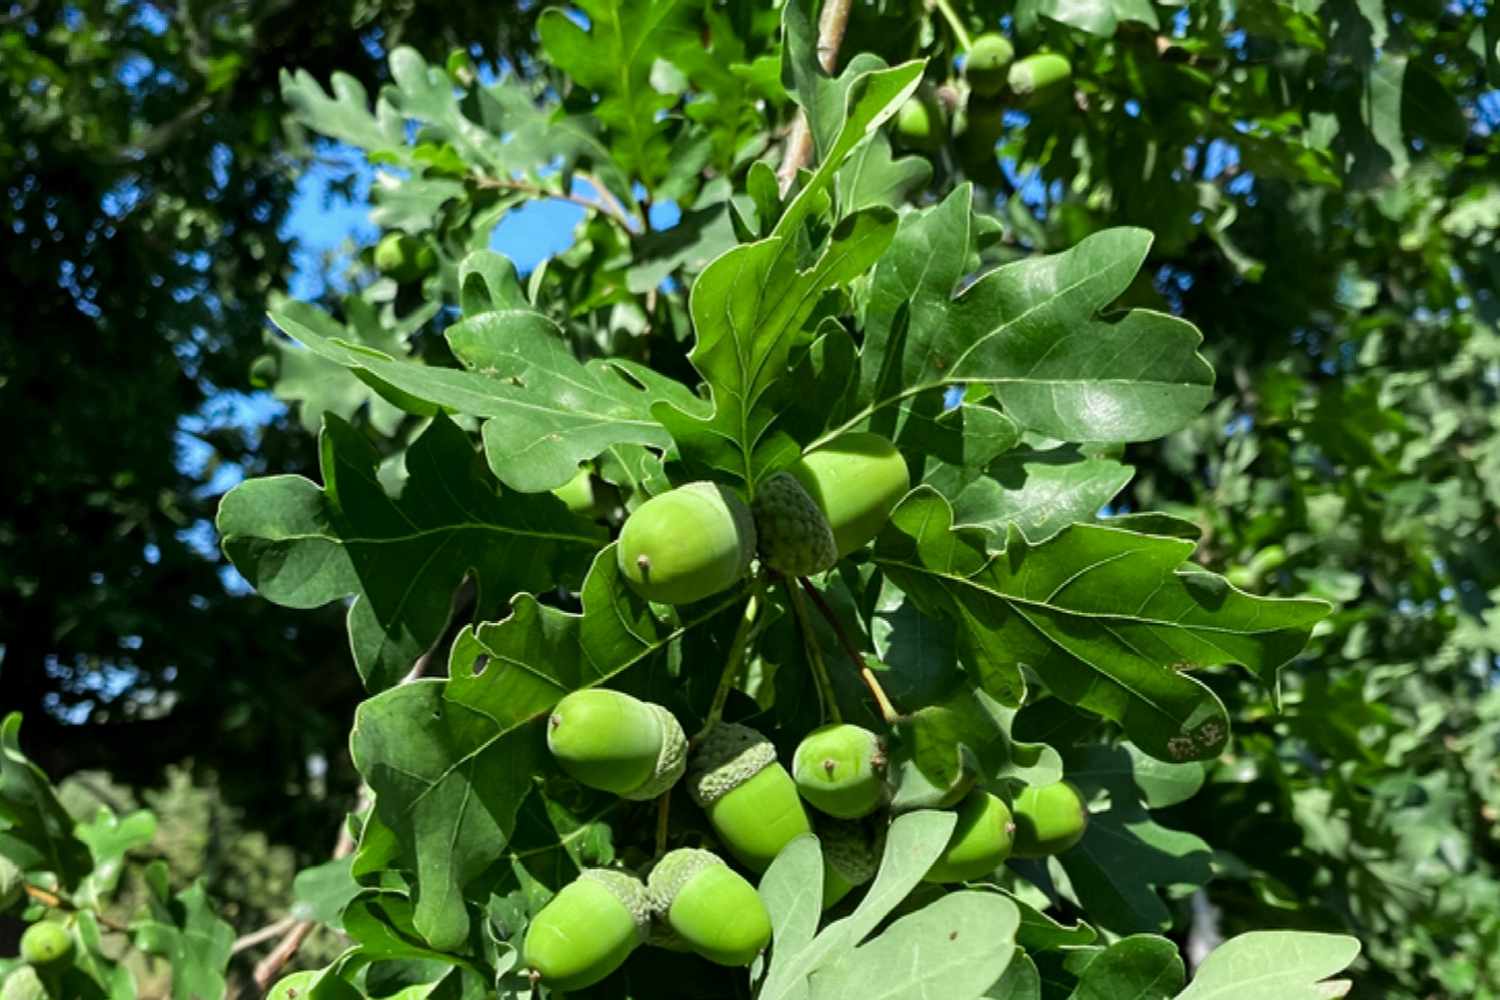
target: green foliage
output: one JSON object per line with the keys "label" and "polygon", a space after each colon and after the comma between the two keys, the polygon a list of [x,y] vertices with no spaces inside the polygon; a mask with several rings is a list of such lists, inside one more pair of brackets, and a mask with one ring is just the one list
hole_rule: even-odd
{"label": "green foliage", "polygon": [[[1389,4],[1019,3],[1005,28],[1007,89],[987,94],[949,69],[994,16],[980,3],[855,5],[839,57],[824,69],[810,3],[731,13],[664,0],[600,1],[535,15],[540,54],[483,83],[464,52],[443,63],[396,44],[385,88],[296,69],[281,78],[296,123],[395,169],[372,193],[376,225],[437,252],[419,288],[366,275],[344,304],[277,303],[274,389],[321,431],[321,485],[295,474],[250,479],[219,506],[224,553],[265,599],[294,609],[345,603],[355,670],[365,686],[349,748],[374,803],[349,818],[354,853],[299,878],[300,906],[347,936],[349,948],[304,984],[312,997],[527,995],[532,970],[590,996],[834,997],[915,994],[1024,998],[1340,996],[1355,982],[1378,996],[1494,995],[1500,918],[1494,863],[1496,666],[1496,226],[1493,30],[1474,9]],[[850,476],[853,533],[804,479],[839,543],[832,568],[732,546],[734,569],[668,607],[632,580],[623,524],[694,481],[752,502],[851,433],[877,435],[894,448],[891,484]],[[754,875],[774,933],[770,953],[747,972],[638,942],[643,922],[626,906],[573,980],[523,943],[574,898],[585,869],[634,879],[671,847],[717,843]],[[703,747],[752,733],[653,803],[606,795],[547,755],[544,719],[570,693],[606,686],[664,706]],[[815,837],[784,763],[810,731],[840,721],[878,734],[890,750],[891,805],[864,820],[881,857],[867,884]],[[4,772],[21,870],[67,890],[88,952],[89,895],[111,892],[97,860],[139,842],[126,820],[72,829],[49,808],[45,781],[25,760]],[[155,869],[136,944],[182,963],[174,994],[222,994],[230,940],[195,888],[171,894]],[[497,222],[538,198],[582,205],[573,245],[525,278],[489,246]],[[953,838],[963,797],[1036,823],[1019,851],[953,866],[967,886],[922,883]],[[615,503],[568,506],[555,495],[583,466]],[[1047,788],[1068,792],[1064,825],[1027,813]],[[665,202],[682,218],[656,229]]]}

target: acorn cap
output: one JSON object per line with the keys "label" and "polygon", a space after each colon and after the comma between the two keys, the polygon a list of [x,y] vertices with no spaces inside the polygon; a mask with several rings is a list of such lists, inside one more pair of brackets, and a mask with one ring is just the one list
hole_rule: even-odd
{"label": "acorn cap", "polygon": [[707,734],[689,763],[688,786],[695,803],[701,808],[706,808],[777,761],[776,750],[770,740],[754,729],[738,724],[721,722]]}
{"label": "acorn cap", "polygon": [[759,550],[765,564],[789,577],[807,576],[830,569],[838,560],[836,542],[828,519],[799,481],[788,472],[777,472],[760,484],[752,505]]}
{"label": "acorn cap", "polygon": [[864,824],[857,821],[833,821],[819,825],[818,831],[825,863],[837,872],[840,877],[851,886],[861,885],[873,879],[880,866],[885,830],[882,825],[872,839]]}
{"label": "acorn cap", "polygon": [[639,939],[644,942],[649,935],[653,910],[650,895],[638,877],[627,873],[610,869],[591,868],[580,871],[579,878],[597,883],[609,890],[629,912],[636,926]]}
{"label": "acorn cap", "polygon": [[647,703],[659,721],[661,732],[661,745],[653,776],[636,789],[622,795],[626,799],[640,801],[653,799],[667,792],[684,775],[687,760],[688,740],[684,731],[675,716],[663,706],[653,703]]}
{"label": "acorn cap", "polygon": [[726,865],[725,861],[711,851],[694,848],[681,848],[669,852],[654,866],[647,880],[648,892],[658,913],[665,913],[682,888],[695,876],[706,868]]}

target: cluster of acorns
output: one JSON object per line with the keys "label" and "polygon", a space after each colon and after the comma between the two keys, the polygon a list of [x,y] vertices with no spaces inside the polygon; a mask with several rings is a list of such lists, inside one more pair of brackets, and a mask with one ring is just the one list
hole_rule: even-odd
{"label": "cluster of acorns", "polygon": [[[992,158],[993,146],[1003,130],[1003,113],[1006,107],[1034,109],[1070,92],[1072,69],[1067,57],[1051,52],[1038,52],[1017,60],[1011,42],[1001,33],[987,33],[973,40],[964,59],[964,76],[969,88],[964,120],[956,131],[960,160],[980,162]],[[947,142],[949,110],[959,102],[955,87],[936,89],[924,85],[899,111],[894,122],[897,139],[906,147],[932,153]]]}
{"label": "cluster of acorns", "polygon": [[[593,687],[564,696],[548,719],[547,745],[562,769],[586,786],[642,802],[663,795],[686,775],[689,792],[730,857],[750,873],[761,874],[790,841],[815,829],[803,802],[814,808],[825,862],[823,905],[829,908],[876,873],[894,784],[884,741],[858,725],[837,723],[816,729],[797,746],[789,773],[768,737],[744,725],[718,722],[691,749],[680,723],[668,710],[618,691]],[[630,586],[648,600],[676,604],[702,600],[744,579],[757,555],[765,566],[791,578],[822,572],[872,540],[911,485],[904,460],[890,442],[874,433],[845,434],[763,481],[749,507],[734,492],[711,482],[690,483],[645,501],[625,522],[618,543],[618,567]],[[708,850],[687,848],[670,851],[655,864],[645,882],[624,870],[588,869],[558,893],[533,919],[522,947],[525,966],[542,982],[559,991],[584,989],[611,974],[642,942],[692,952],[727,966],[749,965],[771,939],[770,919],[754,887],[720,856]],[[930,804],[958,809],[957,823],[945,851],[925,876],[932,883],[960,882],[991,874],[1009,857],[1037,857],[1065,850],[1081,838],[1087,815],[1081,796],[1067,783],[1025,789],[1012,806],[974,785],[974,770],[967,769]]]}
{"label": "cluster of acorns", "polygon": [[[560,701],[548,721],[547,744],[561,767],[582,784],[638,801],[662,795],[686,774],[689,792],[726,850],[745,870],[761,874],[790,841],[815,829],[803,802],[816,810],[825,863],[823,906],[829,908],[876,873],[885,822],[878,815],[892,800],[884,741],[868,729],[843,722],[814,730],[796,748],[790,773],[779,761],[770,739],[745,725],[718,723],[690,754],[683,729],[668,710],[617,691],[595,688],[573,692]],[[587,869],[548,903],[532,922],[524,943],[524,962],[545,984],[562,991],[585,988],[609,975],[642,943],[693,951],[724,966],[748,965],[770,940],[770,920],[753,886],[717,855],[705,849],[677,849],[663,856],[645,882],[623,870]],[[924,878],[933,883],[962,882],[990,875],[1009,858],[1039,858],[1069,849],[1083,836],[1088,813],[1078,792],[1067,782],[1027,787],[1011,804],[975,785],[971,770],[954,783],[936,805],[957,808],[957,821],[947,846]]]}

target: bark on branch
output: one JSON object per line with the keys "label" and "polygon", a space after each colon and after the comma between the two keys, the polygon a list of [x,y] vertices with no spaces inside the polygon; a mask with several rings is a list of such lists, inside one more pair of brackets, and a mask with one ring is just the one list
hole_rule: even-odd
{"label": "bark on branch", "polygon": [[[853,0],[825,0],[820,16],[817,49],[819,63],[826,73],[833,76],[837,61],[837,57],[845,35]],[[780,191],[784,197],[795,179],[799,170],[810,161],[813,150],[813,140],[805,112],[800,110],[792,128],[778,173]]]}

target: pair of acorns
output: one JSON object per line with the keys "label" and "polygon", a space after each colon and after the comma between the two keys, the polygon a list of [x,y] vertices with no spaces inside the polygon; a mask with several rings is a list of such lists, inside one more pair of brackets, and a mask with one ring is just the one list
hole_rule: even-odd
{"label": "pair of acorns", "polygon": [[[1013,44],[1001,33],[988,33],[975,38],[965,57],[964,76],[968,83],[970,97],[967,110],[967,123],[960,130],[960,147],[977,146],[983,137],[987,153],[1001,133],[1003,104],[1019,107],[1033,107],[1064,93],[1071,80],[1071,64],[1064,56],[1049,52],[1035,53],[1015,61]],[[947,109],[934,88],[924,86],[897,111],[895,130],[903,145],[930,153],[944,146],[948,134]]]}
{"label": "pair of acorns", "polygon": [[710,481],[693,482],[650,498],[631,514],[621,530],[617,550],[618,568],[629,585],[645,599],[668,604],[687,604],[723,591],[745,578],[757,553],[765,565],[787,576],[807,576],[831,568],[838,560],[862,547],[877,534],[897,502],[910,490],[910,480],[905,461],[890,441],[872,432],[846,433],[761,482],[750,507],[732,490]]}
{"label": "pair of acorns", "polygon": [[[548,721],[548,746],[561,767],[581,783],[634,800],[649,800],[667,792],[686,772],[692,798],[702,808],[721,843],[746,869],[760,874],[793,839],[813,831],[803,799],[828,818],[818,825],[825,861],[824,908],[875,876],[883,832],[880,824],[861,822],[890,803],[885,747],[879,737],[862,727],[841,723],[818,728],[797,746],[791,775],[779,762],[771,740],[747,726],[723,722],[712,728],[688,760],[686,735],[671,712],[618,691],[598,688],[575,691],[559,702]],[[747,965],[769,940],[770,926],[754,888],[710,851],[678,850],[659,861],[645,886],[631,874],[599,869],[585,871],[535,917],[523,948],[527,968],[557,989],[579,989],[609,975],[646,939],[691,950],[723,965]],[[958,819],[947,846],[924,878],[931,883],[961,882],[989,875],[1010,856],[1038,857],[1066,850],[1081,839],[1088,815],[1080,795],[1067,783],[1028,788],[1016,800],[1014,812],[1001,799],[973,785],[971,772],[957,782],[938,805],[958,805]]]}

